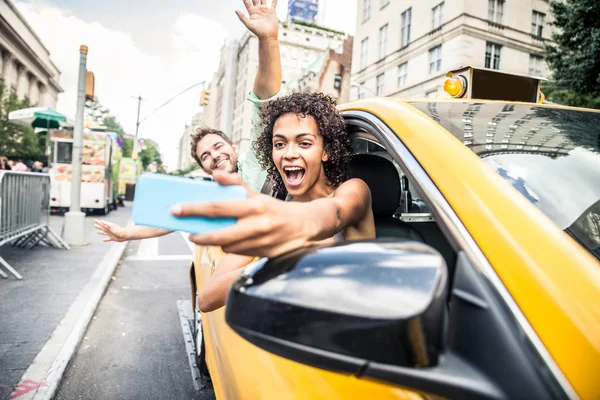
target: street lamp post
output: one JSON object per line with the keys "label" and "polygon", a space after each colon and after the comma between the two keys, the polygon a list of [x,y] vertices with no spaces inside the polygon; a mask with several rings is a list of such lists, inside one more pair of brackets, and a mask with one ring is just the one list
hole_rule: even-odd
{"label": "street lamp post", "polygon": [[377,96],[377,94],[373,91],[362,84],[360,84],[356,82],[352,82],[350,83],[351,87],[356,87],[358,91],[358,95],[359,99],[363,96],[360,95],[363,93],[362,90],[366,90],[370,92],[373,96]]}
{"label": "street lamp post", "polygon": [[80,205],[81,174],[82,166],[83,123],[87,72],[86,67],[88,47],[84,45],[80,45],[80,58],[78,84],[76,114],[74,130],[72,154],[72,171],[71,194],[71,202],[69,210],[65,215],[64,224],[64,239],[70,246],[81,246],[86,245],[84,225],[85,225],[85,213],[81,212]]}

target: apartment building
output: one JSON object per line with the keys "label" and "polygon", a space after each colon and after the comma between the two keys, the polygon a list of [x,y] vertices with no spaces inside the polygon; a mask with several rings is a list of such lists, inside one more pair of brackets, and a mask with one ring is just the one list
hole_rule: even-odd
{"label": "apartment building", "polygon": [[302,75],[296,78],[293,78],[288,86],[288,91],[313,92],[318,92],[330,95],[340,104],[344,103],[349,101],[350,89],[350,80],[352,60],[353,36],[348,36],[345,40],[342,49],[331,49],[325,52],[306,68],[302,71]]}
{"label": "apartment building", "polygon": [[204,118],[203,113],[199,112],[194,115],[191,120],[191,123],[185,125],[184,132],[179,141],[178,146],[178,158],[177,169],[184,170],[190,167],[190,165],[196,164],[196,161],[192,158],[191,153],[191,139],[195,132],[197,128],[204,126]]}
{"label": "apartment building", "polygon": [[56,108],[58,94],[63,91],[59,84],[60,72],[50,58],[50,54],[34,31],[21,14],[9,0],[0,0],[0,79],[9,91],[17,94],[19,98],[27,97],[35,105]]}
{"label": "apartment building", "polygon": [[444,96],[442,88],[445,72],[466,65],[495,69],[507,72],[547,77],[549,72],[542,57],[544,43],[551,38],[550,4],[545,0],[358,0],[357,24],[353,51],[351,100],[372,96],[384,96],[400,98],[418,98]]}

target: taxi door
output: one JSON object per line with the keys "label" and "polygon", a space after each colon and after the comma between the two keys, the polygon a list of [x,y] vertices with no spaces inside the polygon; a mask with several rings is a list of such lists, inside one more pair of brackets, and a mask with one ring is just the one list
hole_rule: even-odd
{"label": "taxi door", "polygon": [[[259,399],[285,400],[300,399],[347,399],[351,398],[412,400],[423,399],[421,395],[389,385],[358,379],[354,377],[331,372],[300,364],[269,353],[253,345],[238,335],[225,323],[225,307],[215,311],[202,314],[202,321],[205,346],[205,355],[217,399],[242,399],[246,400]],[[195,265],[196,290],[200,291],[212,274],[224,254],[220,248],[196,246]]]}

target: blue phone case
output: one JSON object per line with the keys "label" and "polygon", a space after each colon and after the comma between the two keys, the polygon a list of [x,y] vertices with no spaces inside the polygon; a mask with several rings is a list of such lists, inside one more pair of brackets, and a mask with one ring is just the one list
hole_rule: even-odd
{"label": "blue phone case", "polygon": [[143,173],[139,176],[136,186],[133,207],[133,220],[136,225],[143,225],[175,231],[181,231],[196,234],[210,233],[227,227],[236,223],[236,218],[217,218],[191,217],[179,218],[172,215],[169,209],[174,205],[180,203],[239,200],[247,198],[246,188],[238,185],[232,186],[222,186],[215,182],[197,180],[160,174]]}

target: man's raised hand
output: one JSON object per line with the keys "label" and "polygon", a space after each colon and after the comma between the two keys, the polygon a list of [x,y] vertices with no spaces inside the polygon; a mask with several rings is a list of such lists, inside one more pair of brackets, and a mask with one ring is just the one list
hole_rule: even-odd
{"label": "man's raised hand", "polygon": [[243,0],[245,6],[248,12],[248,17],[242,11],[236,10],[235,12],[244,25],[261,40],[272,38],[276,39],[278,34],[279,22],[276,13],[277,0],[271,0],[271,6],[267,6],[267,0]]}

